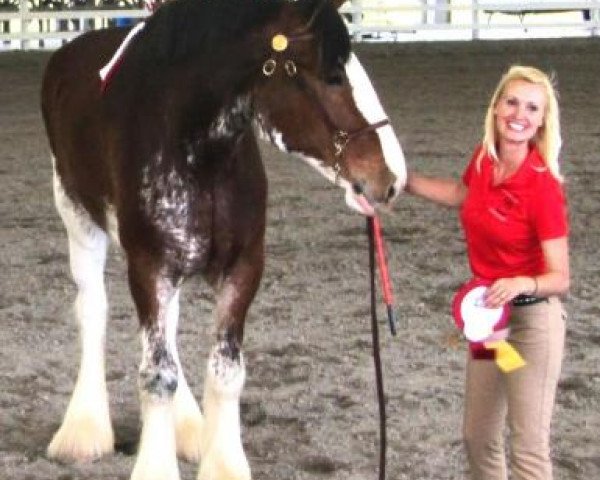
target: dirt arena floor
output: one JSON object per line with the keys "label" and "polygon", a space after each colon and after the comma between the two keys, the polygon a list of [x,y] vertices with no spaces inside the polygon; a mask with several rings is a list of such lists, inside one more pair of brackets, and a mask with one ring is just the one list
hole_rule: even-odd
{"label": "dirt arena floor", "polygon": [[[265,146],[265,159],[271,183],[267,244],[268,259],[262,286],[249,315],[245,348],[249,373],[242,403],[243,439],[256,480],[362,480],[378,478],[378,423],[369,322],[368,261],[364,219],[346,210],[341,193],[306,165]],[[0,480],[128,480],[139,430],[136,376],[140,347],[132,304],[124,281],[122,257],[113,250],[107,269],[111,314],[108,336],[107,372],[117,452],[89,465],[63,465],[46,459],[45,449],[64,412],[77,373],[78,337],[71,311],[75,290],[69,276],[65,234],[51,200],[51,167],[38,106],[39,81],[48,53],[0,53],[0,279]],[[479,136],[486,103],[502,71],[514,63],[532,64],[555,73],[561,96],[564,138],[563,163],[570,206],[572,286],[567,302],[569,313],[567,348],[553,427],[553,453],[556,480],[591,480],[600,478],[600,306],[598,302],[600,223],[600,39],[534,41],[360,45],[357,49],[381,95],[412,168],[431,173],[459,175]],[[461,438],[465,346],[455,333],[448,310],[454,290],[469,276],[456,213],[409,197],[402,197],[392,214],[383,217],[397,302],[399,336],[393,338],[382,323],[381,340],[388,413],[388,480],[458,480],[468,478]],[[194,392],[200,397],[210,330],[211,293],[201,283],[191,282],[184,288],[180,342],[183,361]],[[195,479],[196,466],[180,463],[182,480]]]}

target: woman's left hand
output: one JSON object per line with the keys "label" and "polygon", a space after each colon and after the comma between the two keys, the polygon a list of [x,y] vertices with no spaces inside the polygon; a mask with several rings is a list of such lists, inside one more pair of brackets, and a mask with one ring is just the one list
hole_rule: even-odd
{"label": "woman's left hand", "polygon": [[487,290],[485,300],[485,306],[488,308],[499,308],[508,303],[517,296],[525,291],[527,287],[524,283],[526,281],[526,277],[515,277],[513,278],[502,278],[495,281]]}

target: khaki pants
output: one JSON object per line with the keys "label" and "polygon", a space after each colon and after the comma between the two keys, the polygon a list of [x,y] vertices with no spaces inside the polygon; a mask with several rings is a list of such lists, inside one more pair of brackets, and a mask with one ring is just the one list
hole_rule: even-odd
{"label": "khaki pants", "polygon": [[465,414],[463,432],[472,478],[478,480],[504,480],[508,479],[504,443],[504,428],[507,420],[510,433],[511,471],[513,480],[552,480],[552,471],[549,442],[551,418],[562,361],[565,335],[565,314],[559,298],[551,297],[549,301],[527,306],[513,307],[510,324],[511,332],[508,340],[526,361],[526,366],[506,374],[501,372],[494,361],[468,359],[467,366]]}

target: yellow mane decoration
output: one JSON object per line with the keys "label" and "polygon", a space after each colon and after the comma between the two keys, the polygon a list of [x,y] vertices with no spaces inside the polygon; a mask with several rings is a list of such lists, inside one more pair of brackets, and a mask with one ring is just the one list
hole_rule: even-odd
{"label": "yellow mane decoration", "polygon": [[289,42],[287,37],[283,34],[277,34],[273,36],[271,43],[272,49],[278,52],[286,51],[285,50],[287,49]]}

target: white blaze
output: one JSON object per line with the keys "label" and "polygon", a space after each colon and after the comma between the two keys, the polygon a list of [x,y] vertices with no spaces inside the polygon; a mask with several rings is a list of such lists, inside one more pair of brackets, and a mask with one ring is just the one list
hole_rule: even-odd
{"label": "white blaze", "polygon": [[[373,124],[388,118],[383,108],[376,92],[366,72],[356,56],[352,52],[346,67],[346,73],[352,89],[355,104],[367,123]],[[349,207],[363,214],[370,215],[374,213],[373,208],[364,202],[359,201],[350,182],[337,175],[333,168],[325,165],[321,160],[307,155],[301,152],[291,152],[285,143],[281,132],[272,128],[268,131],[263,130],[263,123],[258,119],[256,125],[259,136],[264,140],[270,141],[282,151],[295,154],[313,167],[329,180],[345,190],[345,200]],[[386,165],[396,177],[394,187],[396,192],[401,192],[404,188],[406,181],[406,166],[403,152],[392,126],[389,124],[376,129]]]}
{"label": "white blaze", "polygon": [[[357,57],[352,52],[350,58],[346,66],[346,72],[353,91],[355,102],[359,110],[369,124],[373,124],[377,122],[388,118],[383,108],[371,82],[366,72]],[[391,125],[389,124],[376,130],[379,137],[385,161],[389,169],[396,175],[397,179],[395,186],[398,192],[403,190],[406,180],[406,170],[405,161],[402,149]]]}

